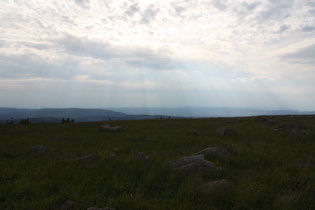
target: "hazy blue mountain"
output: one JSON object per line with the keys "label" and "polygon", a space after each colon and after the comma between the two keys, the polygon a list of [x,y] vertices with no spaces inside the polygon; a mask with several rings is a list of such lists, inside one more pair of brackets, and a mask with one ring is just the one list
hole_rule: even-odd
{"label": "hazy blue mountain", "polygon": [[121,108],[107,108],[114,111],[123,112],[128,114],[132,114],[136,115],[138,114],[157,115],[189,117],[237,117],[246,116],[269,115],[297,115],[310,114],[314,114],[315,112],[304,112],[293,110],[267,110],[251,108],[238,108],[216,107],[180,107],[176,108],[166,107],[152,107],[148,108],[132,107],[125,107]]}
{"label": "hazy blue mountain", "polygon": [[8,121],[14,121],[14,123],[18,123],[22,119],[29,118],[31,122],[35,123],[44,122],[61,122],[62,118],[68,118],[73,119],[77,122],[99,121],[116,120],[135,120],[148,119],[167,118],[171,116],[172,118],[187,117],[195,118],[210,117],[236,117],[247,116],[270,115],[296,115],[315,114],[315,112],[303,112],[292,110],[267,110],[247,108],[225,108],[219,107],[215,108],[203,107],[178,107],[180,108],[154,107],[145,108],[137,107],[126,107],[122,108],[92,109],[69,108],[57,109],[52,108],[36,109],[26,109],[4,108],[0,108],[0,124],[4,124]]}

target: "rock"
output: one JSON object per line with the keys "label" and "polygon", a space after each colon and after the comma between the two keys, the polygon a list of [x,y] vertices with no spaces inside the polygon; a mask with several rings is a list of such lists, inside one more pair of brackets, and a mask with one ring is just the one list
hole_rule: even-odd
{"label": "rock", "polygon": [[269,119],[261,116],[257,116],[255,120],[256,121],[262,122],[266,122],[270,120]]}
{"label": "rock", "polygon": [[210,147],[208,148],[207,148],[196,153],[193,155],[202,155],[203,157],[208,156],[212,156],[218,158],[228,158],[233,157],[233,154],[232,154],[226,149],[222,147]]}
{"label": "rock", "polygon": [[212,194],[219,195],[217,194],[225,195],[232,192],[234,189],[234,184],[233,184],[228,181],[224,179],[220,180],[210,182],[203,184],[198,187],[198,191],[204,194]]}
{"label": "rock", "polygon": [[68,201],[65,201],[62,205],[57,208],[57,209],[61,210],[74,209],[74,202],[70,200],[66,200]]}
{"label": "rock", "polygon": [[221,128],[217,128],[216,131],[217,134],[222,136],[226,135],[230,135],[235,133],[236,131],[234,129],[230,128],[220,127]]}
{"label": "rock", "polygon": [[277,122],[273,120],[267,120],[269,121],[265,121],[264,124],[269,125],[273,125],[277,124]]}
{"label": "rock", "polygon": [[116,154],[114,153],[112,153],[107,157],[112,159],[116,158]]}
{"label": "rock", "polygon": [[139,154],[138,152],[137,159],[145,163],[147,163],[149,160],[149,156],[145,154],[142,152],[140,152]]}
{"label": "rock", "polygon": [[46,152],[46,154],[51,152],[49,148],[43,145],[36,145],[38,146],[33,146],[32,149],[37,152],[41,154],[45,154]]}
{"label": "rock", "polygon": [[95,155],[94,154],[90,154],[90,155],[83,156],[74,158],[75,159],[71,159],[71,161],[76,161],[87,160],[91,160],[95,158]]}
{"label": "rock", "polygon": [[297,128],[293,128],[290,132],[290,135],[295,136],[304,136],[309,134],[309,133],[301,129]]}
{"label": "rock", "polygon": [[205,160],[204,159],[202,155],[196,155],[194,156],[187,156],[183,157],[176,161],[170,164],[170,168],[173,170],[179,170],[184,172],[189,175],[202,172],[215,171],[221,170],[221,168],[214,165],[212,162]]}
{"label": "rock", "polygon": [[198,136],[199,134],[200,133],[195,130],[187,132],[187,136],[188,135]]}
{"label": "rock", "polygon": [[111,126],[107,124],[105,125],[103,125],[99,126],[99,131],[112,132],[119,132],[123,131],[123,128],[120,126]]}
{"label": "rock", "polygon": [[287,124],[283,124],[277,127],[276,129],[289,129],[298,128],[302,128],[302,125],[298,123],[285,123]]}

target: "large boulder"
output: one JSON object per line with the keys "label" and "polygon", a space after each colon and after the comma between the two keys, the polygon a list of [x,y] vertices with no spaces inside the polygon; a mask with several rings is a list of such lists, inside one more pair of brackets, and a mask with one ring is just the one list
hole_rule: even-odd
{"label": "large boulder", "polygon": [[174,162],[170,164],[170,168],[173,170],[177,170],[182,171],[189,175],[203,172],[216,171],[221,170],[221,168],[214,165],[212,162],[205,160],[204,159],[202,155],[195,155],[193,156],[186,156],[181,158]]}
{"label": "large boulder", "polygon": [[112,132],[119,132],[123,131],[123,128],[120,126],[111,126],[107,124],[105,125],[103,125],[99,126],[99,131]]}
{"label": "large boulder", "polygon": [[202,155],[204,157],[209,156],[217,158],[221,158],[221,159],[233,157],[233,154],[229,152],[226,148],[220,147],[210,147],[208,148],[207,148],[196,153],[193,155]]}
{"label": "large boulder", "polygon": [[216,133],[221,136],[229,135],[237,133],[236,132],[234,129],[230,128],[221,127],[216,129]]}

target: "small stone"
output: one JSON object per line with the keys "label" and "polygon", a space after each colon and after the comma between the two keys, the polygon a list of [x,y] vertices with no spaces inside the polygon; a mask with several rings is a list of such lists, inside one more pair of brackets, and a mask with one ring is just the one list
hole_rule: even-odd
{"label": "small stone", "polygon": [[256,121],[262,122],[266,122],[270,120],[269,119],[261,116],[257,116],[255,120]]}
{"label": "small stone", "polygon": [[226,180],[224,179],[220,180],[210,182],[200,185],[198,189],[199,191],[200,192],[206,194],[219,194],[224,195],[232,192],[234,188],[234,185]]}
{"label": "small stone", "polygon": [[309,133],[303,130],[298,128],[295,128],[290,131],[290,135],[295,136],[302,136],[309,135]]}
{"label": "small stone", "polygon": [[112,159],[116,158],[116,154],[112,153],[108,156],[108,158],[112,158]]}
{"label": "small stone", "polygon": [[61,206],[60,205],[58,209],[62,210],[73,209],[74,209],[74,202],[70,200],[65,201]]}
{"label": "small stone", "polygon": [[267,120],[269,121],[265,121],[264,124],[269,125],[273,125],[277,124],[277,122],[273,120]]}
{"label": "small stone", "polygon": [[298,128],[302,128],[302,125],[298,123],[285,123],[287,124],[283,124],[277,127],[276,129],[289,129]]}
{"label": "small stone", "polygon": [[222,147],[210,147],[208,148],[207,148],[196,153],[193,155],[202,155],[203,157],[208,156],[213,156],[219,158],[228,158],[233,157],[233,154],[232,154],[226,149]]}
{"label": "small stone", "polygon": [[217,128],[216,131],[217,134],[222,136],[226,135],[230,135],[235,133],[236,131],[234,129],[230,128],[220,127],[221,128]]}
{"label": "small stone", "polygon": [[123,131],[123,128],[120,126],[111,126],[107,124],[105,125],[103,125],[99,126],[99,131],[114,132],[119,132]]}
{"label": "small stone", "polygon": [[49,148],[43,145],[36,145],[38,146],[33,146],[32,149],[37,152],[42,154],[46,153],[50,153],[51,152]]}
{"label": "small stone", "polygon": [[137,159],[145,163],[149,161],[149,156],[145,154],[142,152],[140,152],[139,154],[138,152]]}
{"label": "small stone", "polygon": [[95,155],[93,154],[89,154],[91,155],[88,155],[80,157],[73,158],[71,161],[76,161],[87,160],[91,160],[95,158]]}

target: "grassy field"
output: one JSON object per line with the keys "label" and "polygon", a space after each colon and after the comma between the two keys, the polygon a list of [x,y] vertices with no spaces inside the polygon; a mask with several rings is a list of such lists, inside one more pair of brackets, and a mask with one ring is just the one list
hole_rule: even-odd
{"label": "grassy field", "polygon": [[[130,121],[110,121],[109,125],[118,125],[124,128],[124,132],[99,132],[98,127],[109,122],[42,124],[0,125],[0,209],[61,209],[64,203],[73,202],[67,209],[86,209],[90,207],[109,207],[117,209],[231,209],[315,209],[315,116],[303,116],[292,118],[288,116],[277,116],[271,119],[277,121],[277,125],[269,125],[256,121],[254,117],[242,118],[173,119]],[[169,164],[184,156],[191,155],[205,148],[217,146],[224,147],[235,156],[227,159],[208,159],[224,170],[188,176],[183,173],[170,170]],[[223,179],[233,183],[233,190],[228,193],[218,193],[206,194],[198,191],[200,184]],[[289,135],[289,130],[274,132],[275,127],[288,122],[299,122],[310,135],[298,137]],[[235,129],[237,134],[219,137],[215,132],[218,127],[227,127]],[[45,145],[52,151],[48,154],[39,154],[31,148],[37,145]],[[137,158],[139,151],[149,156],[149,161],[145,163]],[[93,154],[95,159],[76,161],[71,159]]]}

